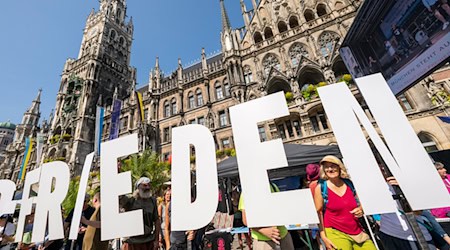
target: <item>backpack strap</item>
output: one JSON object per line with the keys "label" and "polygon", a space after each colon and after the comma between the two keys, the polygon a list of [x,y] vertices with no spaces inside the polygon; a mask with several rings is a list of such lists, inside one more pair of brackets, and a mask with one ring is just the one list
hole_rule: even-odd
{"label": "backpack strap", "polygon": [[342,179],[347,186],[351,188],[354,197],[358,206],[360,205],[359,199],[357,197],[356,191],[353,184],[351,180],[346,178],[342,178]]}
{"label": "backpack strap", "polygon": [[323,179],[319,179],[318,182],[318,183],[320,186],[322,197],[324,202],[323,203],[322,213],[323,215],[325,214],[326,206],[328,202],[328,196],[327,181]]}

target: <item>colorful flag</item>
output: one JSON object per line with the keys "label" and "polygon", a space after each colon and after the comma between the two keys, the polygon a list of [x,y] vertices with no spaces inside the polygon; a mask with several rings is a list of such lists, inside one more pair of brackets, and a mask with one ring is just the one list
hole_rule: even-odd
{"label": "colorful flag", "polygon": [[43,134],[41,133],[37,133],[36,138],[36,164],[39,165],[40,163],[41,158],[42,154],[43,146],[45,142],[45,139]]}
{"label": "colorful flag", "polygon": [[450,123],[450,117],[448,116],[438,116],[438,118],[442,121],[446,123]]}
{"label": "colorful flag", "polygon": [[19,175],[20,180],[22,180],[25,178],[26,168],[27,165],[32,151],[33,146],[33,142],[31,138],[27,137],[26,139],[24,157],[22,163],[21,169]]}
{"label": "colorful flag", "polygon": [[94,150],[98,156],[99,154],[100,156],[100,148],[103,130],[104,112],[104,108],[99,106],[97,106],[96,115],[96,120],[95,135]]}
{"label": "colorful flag", "polygon": [[121,100],[115,99],[113,105],[113,110],[111,116],[111,124],[110,135],[109,140],[116,139],[114,138],[118,138],[119,132],[120,123],[121,105],[122,104]]}
{"label": "colorful flag", "polygon": [[138,100],[139,108],[139,109],[141,117],[141,121],[144,122],[145,119],[144,110],[143,100],[142,93],[141,93],[137,91],[136,92]]}

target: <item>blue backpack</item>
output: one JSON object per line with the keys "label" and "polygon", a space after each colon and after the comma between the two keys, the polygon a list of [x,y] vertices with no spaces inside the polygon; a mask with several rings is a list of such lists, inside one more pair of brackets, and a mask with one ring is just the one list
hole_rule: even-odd
{"label": "blue backpack", "polygon": [[[326,206],[328,202],[328,196],[327,181],[323,179],[319,179],[318,184],[320,185],[322,197],[323,197],[324,202],[322,211],[323,215],[325,214]],[[356,191],[352,182],[350,179],[342,178],[342,179],[347,186],[351,188],[354,197],[356,201],[358,206],[360,205],[358,198],[356,196]]]}

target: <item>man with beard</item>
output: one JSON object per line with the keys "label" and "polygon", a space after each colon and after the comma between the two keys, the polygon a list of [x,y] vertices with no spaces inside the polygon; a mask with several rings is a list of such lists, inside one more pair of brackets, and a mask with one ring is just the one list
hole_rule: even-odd
{"label": "man with beard", "polygon": [[156,199],[152,196],[150,188],[150,179],[146,177],[141,177],[135,184],[136,189],[132,197],[122,196],[120,202],[121,207],[126,211],[130,211],[139,209],[143,209],[144,234],[142,235],[130,237],[126,242],[129,250],[143,250],[158,249],[159,245],[158,239],[159,237],[160,225]]}

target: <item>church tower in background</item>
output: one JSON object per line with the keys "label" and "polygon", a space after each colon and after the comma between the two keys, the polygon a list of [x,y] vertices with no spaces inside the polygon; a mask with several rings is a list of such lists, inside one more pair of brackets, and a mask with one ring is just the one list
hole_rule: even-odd
{"label": "church tower in background", "polygon": [[126,0],[101,0],[99,11],[92,10],[87,19],[78,56],[76,59],[68,59],[65,63],[57,96],[54,116],[48,138],[49,145],[46,149],[43,156],[44,159],[64,159],[70,166],[73,174],[79,174],[87,153],[93,152],[94,146],[96,104],[104,106],[111,105],[113,98],[123,99],[129,95],[136,82],[136,69],[130,66],[130,60],[133,30],[132,19],[126,20]]}

